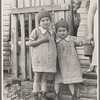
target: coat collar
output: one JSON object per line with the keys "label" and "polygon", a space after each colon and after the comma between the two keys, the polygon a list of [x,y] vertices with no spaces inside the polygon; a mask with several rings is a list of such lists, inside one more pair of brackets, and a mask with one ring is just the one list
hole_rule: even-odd
{"label": "coat collar", "polygon": [[66,36],[68,37],[62,38],[58,37],[56,40],[57,43],[61,41],[61,40],[70,41],[71,35]]}
{"label": "coat collar", "polygon": [[43,35],[48,31],[49,31],[52,36],[52,30],[48,29],[49,30],[44,29],[41,27],[39,27],[39,29]]}

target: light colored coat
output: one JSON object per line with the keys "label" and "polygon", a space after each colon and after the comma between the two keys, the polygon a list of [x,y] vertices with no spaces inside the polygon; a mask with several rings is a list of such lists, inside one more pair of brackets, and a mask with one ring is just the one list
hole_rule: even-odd
{"label": "light colored coat", "polygon": [[57,72],[55,76],[55,82],[67,84],[70,83],[76,83],[81,82],[83,81],[82,76],[81,66],[80,63],[78,55],[76,50],[75,45],[80,45],[80,43],[77,39],[77,37],[68,35],[67,37],[63,39],[59,38],[56,39],[57,44],[58,60],[58,67],[57,65],[58,69]]}
{"label": "light colored coat", "polygon": [[30,39],[34,39],[36,40],[44,37],[48,35],[49,41],[50,42],[43,43],[35,47],[32,47],[32,56],[31,54],[32,58],[32,64],[33,72],[51,72],[55,73],[56,71],[56,61],[57,55],[56,50],[56,46],[54,41],[53,32],[49,30],[49,31],[43,29],[43,28],[40,27],[32,31],[30,38]]}

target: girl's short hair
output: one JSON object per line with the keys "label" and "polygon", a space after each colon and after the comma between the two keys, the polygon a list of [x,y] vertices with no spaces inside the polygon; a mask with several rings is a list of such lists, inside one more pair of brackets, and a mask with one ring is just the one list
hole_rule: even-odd
{"label": "girl's short hair", "polygon": [[41,10],[38,14],[38,21],[40,24],[40,20],[44,17],[46,17],[50,18],[51,21],[51,16],[49,12],[45,10]]}
{"label": "girl's short hair", "polygon": [[58,31],[56,30],[60,27],[64,27],[68,30],[66,31],[69,31],[69,26],[67,22],[67,21],[62,18],[55,24],[56,33]]}

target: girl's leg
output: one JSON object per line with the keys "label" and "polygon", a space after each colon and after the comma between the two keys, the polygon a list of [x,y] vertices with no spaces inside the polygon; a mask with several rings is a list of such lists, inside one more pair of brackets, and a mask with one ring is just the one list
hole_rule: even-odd
{"label": "girl's leg", "polygon": [[59,94],[60,83],[55,83],[54,89],[55,87],[55,93],[58,94]]}
{"label": "girl's leg", "polygon": [[49,74],[45,73],[42,73],[41,86],[42,98],[42,100],[47,100],[46,94],[47,90],[47,75]]}
{"label": "girl's leg", "polygon": [[78,100],[78,99],[75,88],[75,84],[69,84],[69,88],[72,96],[72,100]]}
{"label": "girl's leg", "polygon": [[47,73],[42,73],[41,84],[41,91],[43,92],[47,92]]}
{"label": "girl's leg", "polygon": [[70,91],[73,96],[75,91],[75,86],[72,82],[72,84],[68,84],[69,86]]}
{"label": "girl's leg", "polygon": [[59,94],[60,84],[61,83],[55,83],[55,87],[54,85],[55,91],[55,100],[60,100]]}
{"label": "girl's leg", "polygon": [[39,72],[34,72],[34,77],[33,90],[34,93],[40,92],[40,87],[41,77],[41,73]]}

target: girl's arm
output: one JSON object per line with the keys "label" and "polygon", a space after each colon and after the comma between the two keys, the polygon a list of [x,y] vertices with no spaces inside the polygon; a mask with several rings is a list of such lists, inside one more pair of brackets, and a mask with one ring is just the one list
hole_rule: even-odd
{"label": "girl's arm", "polygon": [[94,45],[94,43],[95,42],[84,39],[79,39],[79,38],[75,36],[71,36],[71,40],[74,41],[75,45],[76,46],[80,46],[89,45],[91,45],[89,44]]}
{"label": "girl's arm", "polygon": [[38,32],[35,28],[35,30],[33,30],[30,36],[29,46],[33,46],[34,47],[46,42],[49,42],[49,40],[47,36],[44,37],[40,39],[38,39]]}
{"label": "girl's arm", "polygon": [[38,40],[34,40],[32,42],[30,39],[29,44],[29,46],[31,46],[35,47],[43,43],[48,42],[49,42],[49,41],[48,37],[44,37]]}
{"label": "girl's arm", "polygon": [[87,40],[91,40],[93,37],[93,31],[94,21],[94,17],[97,7],[97,0],[90,0],[90,5],[89,9],[87,23],[88,21],[87,25],[88,23],[88,33]]}
{"label": "girl's arm", "polygon": [[82,45],[93,45],[94,47],[94,42],[93,41],[85,40],[80,41],[82,42]]}

